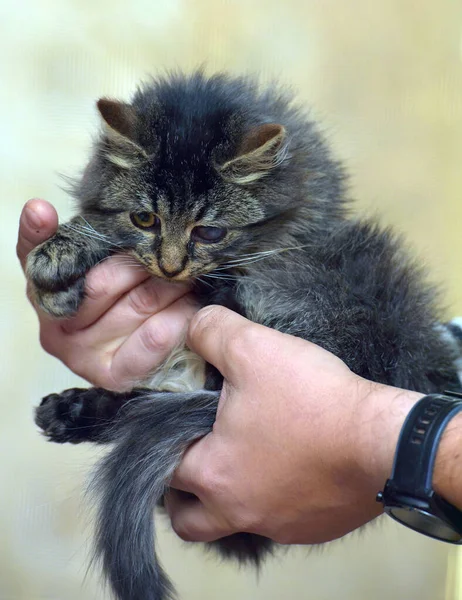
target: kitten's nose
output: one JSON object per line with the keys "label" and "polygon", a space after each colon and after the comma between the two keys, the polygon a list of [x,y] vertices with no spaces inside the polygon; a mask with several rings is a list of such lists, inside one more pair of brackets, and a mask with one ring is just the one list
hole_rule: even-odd
{"label": "kitten's nose", "polygon": [[159,267],[162,272],[166,277],[170,278],[174,277],[183,271],[184,267],[182,264],[179,268],[172,267],[172,265],[165,265],[163,261],[159,261]]}

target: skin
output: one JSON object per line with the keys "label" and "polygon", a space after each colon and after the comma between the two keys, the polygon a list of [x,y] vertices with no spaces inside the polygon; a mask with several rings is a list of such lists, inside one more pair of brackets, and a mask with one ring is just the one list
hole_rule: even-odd
{"label": "skin", "polygon": [[[404,419],[421,394],[372,383],[353,374],[340,359],[309,342],[257,325],[222,307],[207,307],[198,312],[186,286],[158,281],[153,284],[145,272],[114,257],[95,267],[87,277],[87,298],[75,319],[55,322],[37,310],[42,347],[92,384],[122,391],[156,367],[187,330],[187,345],[219,369],[225,380],[213,432],[189,448],[173,478],[166,504],[176,533],[187,541],[211,541],[235,532],[247,531],[267,536],[282,544],[308,544],[325,542],[343,536],[382,513],[375,497],[390,475],[395,448]],[[456,416],[447,427],[440,444],[435,465],[434,487],[443,497],[462,509],[462,469],[458,460],[462,428],[462,415]],[[17,252],[23,268],[28,251],[53,234],[57,226],[57,213],[46,201],[32,200],[27,203],[21,215]]]}

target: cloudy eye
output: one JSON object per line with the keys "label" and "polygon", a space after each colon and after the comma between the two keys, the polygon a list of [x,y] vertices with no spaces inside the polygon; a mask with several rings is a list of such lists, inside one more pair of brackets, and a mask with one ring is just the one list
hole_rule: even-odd
{"label": "cloudy eye", "polygon": [[154,213],[148,212],[142,211],[144,212],[132,213],[129,215],[134,225],[140,228],[147,229],[154,229],[160,227],[160,220],[158,216]]}
{"label": "cloudy eye", "polygon": [[215,227],[209,226],[196,226],[192,231],[191,236],[193,240],[198,242],[205,243],[215,243],[221,241],[226,235],[228,231],[224,228]]}

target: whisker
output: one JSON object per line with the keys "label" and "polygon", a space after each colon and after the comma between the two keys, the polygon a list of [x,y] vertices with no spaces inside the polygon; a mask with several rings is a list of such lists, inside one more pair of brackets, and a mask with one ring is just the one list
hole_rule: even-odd
{"label": "whisker", "polygon": [[283,252],[302,249],[308,246],[307,244],[305,245],[291,247],[277,248],[264,251],[255,252],[250,254],[242,255],[241,258],[247,259],[251,259],[257,257],[270,255]]}
{"label": "whisker", "polygon": [[269,255],[265,256],[263,256],[251,258],[240,260],[237,259],[232,262],[228,263],[223,263],[222,266],[217,268],[216,270],[227,270],[231,268],[235,268],[248,265],[263,259],[269,257]]}
{"label": "whisker", "polygon": [[142,271],[146,271],[146,270],[143,266],[138,263],[135,262],[131,263],[132,262],[119,261],[121,262],[113,263],[113,266],[126,266]]}
{"label": "whisker", "polygon": [[63,226],[81,235],[95,239],[112,246],[122,248],[122,245],[112,241],[104,234],[102,234],[90,226],[88,227],[74,223],[64,223]]}
{"label": "whisker", "polygon": [[103,258],[96,263],[95,264],[94,266],[96,266],[113,257],[113,255],[108,255],[110,256],[107,256]]}
{"label": "whisker", "polygon": [[204,284],[213,289],[213,285],[208,282],[203,280],[202,278],[204,275],[194,278],[198,281]]}
{"label": "whisker", "polygon": [[242,255],[238,258],[228,261],[224,263],[219,267],[215,270],[223,270],[227,268],[235,268],[241,266],[245,266],[252,263],[267,257],[284,252],[289,251],[302,249],[310,245],[308,244],[304,245],[292,247],[280,248],[264,251],[252,253],[246,255]]}
{"label": "whisker", "polygon": [[86,224],[89,229],[98,234],[104,237],[107,237],[106,234],[99,232],[81,215],[78,216],[86,223]]}
{"label": "whisker", "polygon": [[240,279],[240,277],[234,275],[230,275],[218,274],[211,272],[212,273],[203,274],[202,277],[205,277],[213,279],[229,280],[232,281]]}
{"label": "whisker", "polygon": [[106,240],[100,238],[91,233],[88,233],[84,231],[80,228],[78,227],[74,227],[68,224],[64,226],[78,234],[91,239],[95,239],[102,242],[112,245],[111,243],[106,241]]}

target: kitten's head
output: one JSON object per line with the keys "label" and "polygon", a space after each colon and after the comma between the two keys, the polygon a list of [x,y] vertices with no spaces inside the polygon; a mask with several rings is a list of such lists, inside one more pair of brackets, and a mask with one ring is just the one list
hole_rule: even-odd
{"label": "kitten's head", "polygon": [[[254,85],[243,79],[229,79],[223,76],[207,78],[200,72],[190,77],[173,76],[167,80],[160,79],[141,89],[130,104],[102,98],[97,104],[104,128],[95,153],[77,190],[83,213],[97,223],[98,230],[132,253],[152,274],[177,281],[193,278],[227,264],[237,264],[241,255],[292,243],[290,228],[295,209],[309,200],[306,184],[310,176],[310,166],[306,160],[306,145],[313,142],[313,130],[300,120],[297,112],[288,108],[287,100],[258,93]],[[316,135],[315,140],[321,155],[326,152]],[[320,175],[319,168],[311,174],[314,180]],[[319,159],[311,161],[318,168]],[[315,206],[312,221],[316,222]]]}

